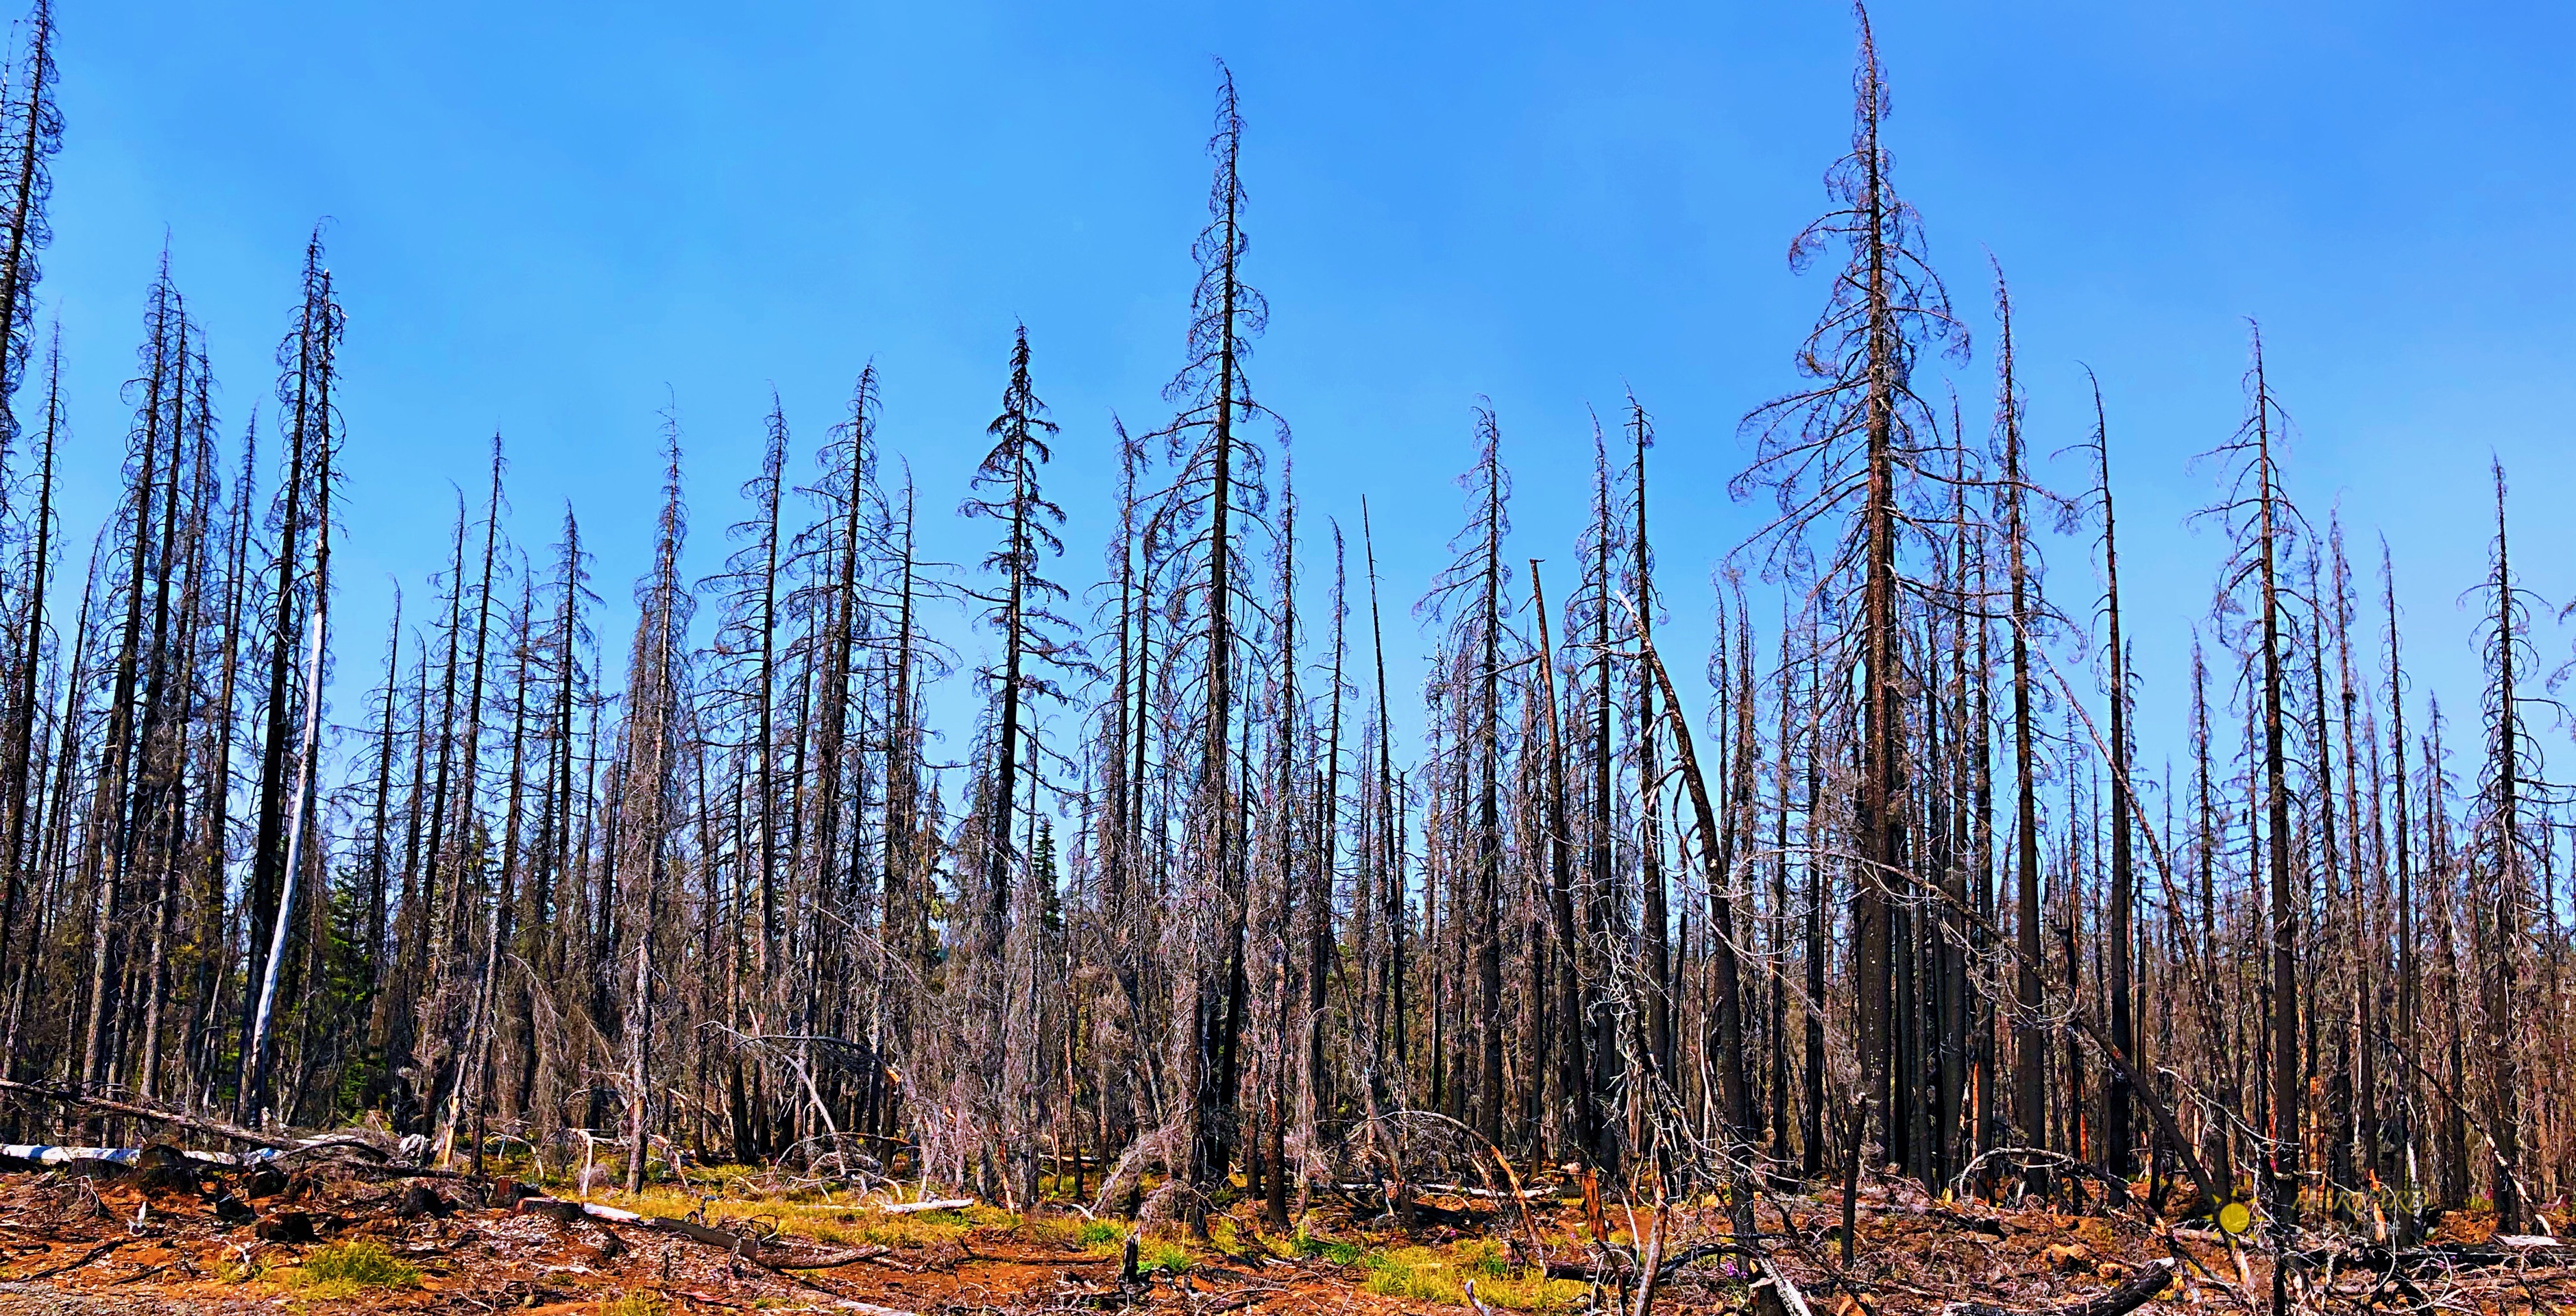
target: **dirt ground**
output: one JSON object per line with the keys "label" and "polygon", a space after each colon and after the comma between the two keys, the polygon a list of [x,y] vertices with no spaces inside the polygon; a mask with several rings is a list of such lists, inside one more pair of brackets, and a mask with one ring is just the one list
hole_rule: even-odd
{"label": "dirt ground", "polygon": [[[845,1193],[759,1193],[743,1183],[593,1199],[642,1212],[643,1221],[606,1221],[507,1181],[404,1174],[383,1167],[205,1171],[167,1159],[147,1169],[87,1164],[0,1174],[0,1313],[74,1314],[389,1311],[593,1313],[606,1316],[757,1310],[917,1316],[1092,1311],[1387,1313],[1439,1310],[1632,1310],[1638,1274],[1628,1211],[1611,1205],[1597,1243],[1575,1194],[1534,1203],[1527,1215],[1470,1196],[1429,1194],[1411,1233],[1356,1200],[1318,1200],[1291,1237],[1261,1234],[1249,1203],[1214,1222],[1212,1242],[1193,1245],[1069,1211],[1016,1215],[985,1207],[895,1214]],[[2213,1231],[2153,1223],[2137,1208],[2076,1213],[1936,1203],[1903,1184],[1864,1188],[1854,1265],[1839,1264],[1839,1196],[1763,1196],[1755,1210],[1765,1256],[1815,1316],[2093,1310],[2145,1284],[2159,1292],[2140,1312],[2270,1310],[2269,1257]],[[2499,1246],[2474,1217],[2452,1216],[2431,1245],[2401,1251],[2303,1236],[2299,1309],[2478,1312],[2576,1310],[2576,1251],[2535,1244]],[[1654,1306],[1663,1313],[1753,1311],[1770,1292],[1747,1254],[1718,1250],[1733,1237],[1725,1207],[1709,1199],[1665,1210],[1663,1256],[1688,1259],[1661,1272]],[[1653,1236],[1652,1213],[1638,1211],[1633,1228]],[[1122,1280],[1131,1236],[1139,1273]]]}

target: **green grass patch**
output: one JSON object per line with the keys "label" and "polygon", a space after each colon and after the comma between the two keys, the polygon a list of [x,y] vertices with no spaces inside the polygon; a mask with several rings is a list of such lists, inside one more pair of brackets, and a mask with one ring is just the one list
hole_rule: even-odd
{"label": "green grass patch", "polygon": [[393,1256],[379,1241],[362,1239],[325,1245],[308,1254],[293,1273],[290,1283],[325,1298],[345,1297],[367,1289],[416,1287],[421,1277],[420,1269]]}
{"label": "green grass patch", "polygon": [[1160,1240],[1148,1240],[1140,1243],[1138,1262],[1139,1269],[1145,1271],[1162,1271],[1173,1274],[1183,1273],[1194,1265],[1196,1258],[1187,1246],[1176,1241]]}
{"label": "green grass patch", "polygon": [[1044,1214],[1028,1213],[1019,1218],[1018,1232],[1021,1237],[1068,1250],[1087,1250],[1097,1253],[1105,1248],[1112,1249],[1126,1237],[1126,1230],[1113,1222],[1064,1214]]}
{"label": "green grass patch", "polygon": [[1509,1260],[1508,1249],[1501,1244],[1490,1240],[1459,1243],[1453,1250],[1460,1265],[1482,1278],[1509,1278],[1514,1272]]}
{"label": "green grass patch", "polygon": [[865,1242],[888,1247],[925,1247],[955,1240],[979,1228],[1015,1229],[1020,1223],[1019,1215],[994,1208],[980,1206],[961,1209],[947,1209],[898,1215],[862,1212],[852,1232]]}
{"label": "green grass patch", "polygon": [[1301,1227],[1292,1242],[1295,1254],[1304,1258],[1325,1260],[1334,1265],[1349,1266],[1360,1263],[1364,1249],[1358,1244],[1316,1237],[1308,1233]]}
{"label": "green grass patch", "polygon": [[748,1199],[709,1199],[656,1184],[637,1194],[606,1190],[592,1194],[590,1200],[654,1216],[686,1218],[695,1213],[709,1226],[764,1235],[772,1231],[830,1246],[865,1244],[898,1248],[929,1247],[953,1241],[979,1228],[1015,1229],[1022,1225],[1021,1215],[985,1206],[891,1215],[856,1202],[823,1200],[815,1193],[792,1193]]}
{"label": "green grass patch", "polygon": [[1364,1254],[1358,1260],[1369,1273],[1364,1286],[1371,1293],[1450,1305],[1465,1304],[1465,1283],[1473,1281],[1478,1299],[1489,1306],[1528,1311],[1560,1311],[1579,1306],[1586,1287],[1576,1280],[1547,1280],[1543,1271],[1512,1267],[1501,1245],[1486,1241],[1468,1241],[1443,1249],[1408,1247]]}
{"label": "green grass patch", "polygon": [[1231,1253],[1250,1251],[1260,1235],[1257,1223],[1240,1221],[1229,1215],[1211,1214],[1207,1219],[1209,1242],[1219,1249]]}

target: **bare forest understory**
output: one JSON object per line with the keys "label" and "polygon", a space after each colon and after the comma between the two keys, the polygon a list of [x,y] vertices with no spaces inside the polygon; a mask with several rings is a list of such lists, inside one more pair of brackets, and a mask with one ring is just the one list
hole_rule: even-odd
{"label": "bare forest understory", "polygon": [[[132,1163],[0,1161],[0,1311],[87,1314],[380,1310],[632,1314],[768,1310],[899,1316],[1105,1311],[1389,1314],[1448,1306],[1481,1312],[1616,1311],[2114,1316],[2131,1311],[2262,1311],[2274,1262],[2265,1243],[2183,1223],[2143,1185],[2116,1194],[2106,1176],[2051,1203],[1993,1204],[1937,1198],[1901,1175],[1868,1175],[1845,1215],[1842,1194],[1784,1184],[1735,1198],[1680,1202],[1653,1190],[1605,1195],[1599,1176],[1468,1157],[1438,1166],[1481,1183],[1324,1183],[1296,1208],[1291,1231],[1270,1230],[1255,1199],[1210,1216],[1205,1239],[1165,1235],[1069,1204],[1080,1185],[1052,1178],[1053,1204],[1017,1213],[962,1199],[919,1198],[873,1175],[824,1180],[755,1167],[705,1167],[628,1194],[571,1165],[553,1179],[449,1173],[401,1163],[388,1136],[341,1133],[248,1165],[209,1163],[152,1143]],[[2576,1303],[2576,1251],[2546,1237],[2496,1237],[2491,1216],[2460,1213],[2404,1248],[2333,1232],[2295,1238],[2293,1273],[2302,1310],[2540,1312]]]}
{"label": "bare forest understory", "polygon": [[[1247,382],[1268,305],[1246,280],[1245,119],[1220,67],[1211,188],[1179,370],[1138,432],[1061,433],[1024,325],[955,524],[991,537],[977,562],[926,562],[914,532],[939,501],[886,443],[873,365],[818,443],[774,406],[717,556],[692,549],[678,414],[660,436],[666,480],[629,632],[604,640],[581,521],[567,508],[548,547],[514,537],[503,444],[381,640],[333,631],[347,451],[368,433],[335,402],[346,319],[316,230],[266,397],[225,422],[209,343],[164,255],[122,397],[67,398],[35,290],[57,148],[52,12],[15,27],[0,102],[0,1106],[0,1308],[60,1312],[358,1306],[651,1312],[764,1306],[892,1312],[1747,1309],[1767,1313],[2545,1310],[2576,1296],[2557,1238],[2576,1179],[2576,831],[2543,770],[2541,604],[2514,571],[2501,469],[2488,573],[2467,587],[2485,679],[2450,703],[2408,683],[2391,555],[2360,583],[2340,523],[2306,517],[2283,459],[2290,425],[2254,334],[2238,431],[2210,438],[2220,556],[2187,687],[2145,689],[2123,639],[2112,409],[2078,398],[2080,489],[2037,481],[2002,268],[1992,270],[1991,421],[1971,426],[1956,398],[1988,387],[1890,164],[1886,80],[1861,13],[1851,141],[1789,263],[1824,283],[1791,390],[1743,417],[1734,489],[1765,521],[1685,604],[1658,571],[1648,500],[1655,420],[1634,396],[1591,433],[1587,525],[1572,545],[1515,542],[1503,418],[1476,408],[1453,562],[1410,586],[1383,572],[1366,502],[1305,520],[1287,429]],[[1067,566],[1068,517],[1044,487],[1059,455],[1118,473],[1096,569]],[[61,525],[61,468],[116,451],[121,497],[101,526]],[[1709,653],[1659,650],[1668,605],[1715,613]],[[1410,622],[1434,645],[1424,670],[1389,673],[1385,628]],[[2136,752],[2141,717],[2185,733],[2151,773]],[[932,691],[971,692],[971,725],[931,727]]]}

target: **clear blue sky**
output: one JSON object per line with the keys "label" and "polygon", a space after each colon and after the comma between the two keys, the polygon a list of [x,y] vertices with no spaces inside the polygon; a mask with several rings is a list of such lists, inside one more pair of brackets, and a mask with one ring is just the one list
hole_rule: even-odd
{"label": "clear blue sky", "polygon": [[[1253,278],[1275,310],[1254,384],[1294,424],[1309,527],[1373,501],[1398,635],[1459,514],[1475,397],[1491,395],[1517,479],[1515,556],[1549,556],[1563,588],[1589,460],[1585,411],[1634,389],[1660,419],[1657,534],[1680,644],[1704,643],[1706,568],[1756,521],[1723,492],[1743,458],[1736,419],[1793,382],[1790,355],[1826,291],[1782,261],[1848,134],[1853,22],[1842,5],[491,5],[72,4],[60,12],[66,134],[43,297],[62,316],[79,435],[66,523],[85,538],[107,505],[145,286],[162,244],[212,343],[230,426],[270,392],[303,232],[322,215],[348,310],[349,533],[339,546],[341,720],[379,647],[389,573],[414,597],[443,550],[453,480],[475,488],[492,430],[508,436],[519,537],[540,554],[567,498],[581,514],[614,610],[644,562],[655,500],[655,412],[674,397],[687,439],[697,567],[713,564],[773,385],[809,449],[871,356],[883,371],[887,435],[914,463],[940,555],[970,561],[987,530],[946,517],[983,445],[1015,317],[1030,325],[1039,391],[1064,427],[1052,491],[1076,512],[1064,578],[1093,576],[1110,478],[1108,414],[1151,426],[1183,345],[1191,236],[1203,221],[1212,55],[1231,61],[1244,96]],[[2112,411],[2150,753],[2178,744],[2185,627],[2204,614],[2219,545],[2181,525],[2212,484],[2184,461],[2234,428],[2248,314],[2264,320],[2276,385],[2300,425],[2293,489],[2319,521],[2337,505],[2375,570],[2377,532],[2396,548],[2415,659],[2460,714],[2473,705],[2459,596],[2483,563],[2488,450],[2512,469],[2529,582],[2554,601],[2576,590],[2576,531],[2560,511],[2576,487],[2576,267],[2566,6],[2378,3],[2064,5],[1889,3],[1875,16],[1897,106],[1889,144],[1981,355],[1959,375],[1971,417],[1990,412],[1988,247],[2013,274],[2035,442],[2052,450],[2087,429],[2078,359],[2100,371]],[[2055,592],[2079,613],[2094,587],[2081,546],[2053,549]],[[2568,652],[2554,624],[2538,636],[2548,662]]]}

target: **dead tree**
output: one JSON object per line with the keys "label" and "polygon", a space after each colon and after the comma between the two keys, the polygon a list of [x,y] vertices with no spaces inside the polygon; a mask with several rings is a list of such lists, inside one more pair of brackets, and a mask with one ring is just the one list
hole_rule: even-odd
{"label": "dead tree", "polygon": [[1193,249],[1199,267],[1186,365],[1164,391],[1182,409],[1159,431],[1175,474],[1159,518],[1164,546],[1157,554],[1169,579],[1168,614],[1184,620],[1185,657],[1166,650],[1167,675],[1177,659],[1200,687],[1187,839],[1191,855],[1190,917],[1176,921],[1177,948],[1193,961],[1176,986],[1175,1081],[1190,1091],[1178,1139],[1185,1147],[1183,1212],[1194,1233],[1204,1232],[1205,1193],[1225,1178],[1235,1144],[1225,1038],[1243,1008],[1241,983],[1245,910],[1236,796],[1237,672],[1250,657],[1241,651],[1245,541],[1262,513],[1262,448],[1242,427],[1268,411],[1254,400],[1243,370],[1253,340],[1267,324],[1267,302],[1243,280],[1245,195],[1240,174],[1242,123],[1231,74],[1220,65],[1208,222]]}
{"label": "dead tree", "polygon": [[664,413],[665,489],[656,531],[653,565],[636,587],[637,622],[627,668],[625,710],[618,751],[615,816],[619,838],[609,859],[624,887],[623,933],[630,962],[618,1018],[626,1131],[630,1142],[626,1175],[628,1192],[641,1191],[653,1136],[651,1065],[655,1010],[655,950],[663,932],[662,907],[686,811],[679,768],[684,752],[687,653],[685,644],[691,601],[678,570],[687,527],[680,482],[680,451],[676,418]]}
{"label": "dead tree", "polygon": [[[1057,430],[1032,388],[1027,330],[1021,325],[1016,334],[1002,410],[986,431],[996,441],[971,480],[976,493],[959,507],[961,517],[995,519],[1003,527],[1002,542],[981,564],[996,581],[994,592],[973,595],[984,608],[982,622],[1001,640],[1002,660],[978,673],[995,700],[981,813],[984,886],[975,943],[985,993],[1009,994],[1011,1004],[987,1020],[989,1045],[1007,1068],[1024,1064],[1035,1041],[1033,1021],[1011,1012],[1024,1011],[1031,983],[1012,983],[1003,963],[1013,887],[1023,870],[1015,837],[1021,768],[1025,759],[1032,794],[1039,787],[1043,752],[1034,733],[1037,706],[1064,702],[1061,675],[1081,665],[1080,645],[1063,634],[1071,625],[1053,610],[1069,593],[1043,574],[1043,560],[1063,553],[1056,529],[1065,515],[1042,491],[1039,474],[1052,455],[1047,439]],[[1023,1074],[1006,1112],[1005,1151],[1014,1168],[1014,1198],[1022,1204],[1036,1200],[1037,1178],[1034,1075]],[[1032,808],[1027,825],[1034,834],[1038,821]]]}
{"label": "dead tree", "polygon": [[[315,473],[327,472],[333,433],[331,396],[344,321],[323,260],[318,227],[306,245],[297,322],[278,352],[283,373],[276,390],[286,449],[284,474],[273,515],[276,544],[272,559],[271,624],[261,757],[254,806],[254,830],[248,913],[252,926],[285,926],[279,912],[282,892],[293,876],[286,868],[292,742],[299,718],[292,671],[305,637],[306,614],[318,612],[306,602],[320,591],[318,571],[308,578],[304,547],[320,494]],[[267,1095],[258,1047],[247,1047],[238,1111],[247,1117],[262,1110]],[[250,974],[256,979],[268,972],[269,953],[255,951]],[[254,1022],[246,1011],[243,1030],[248,1034]],[[246,998],[247,1011],[256,1012],[256,1003]]]}
{"label": "dead tree", "polygon": [[1417,610],[1423,617],[1445,628],[1444,646],[1459,659],[1455,670],[1467,688],[1451,692],[1466,720],[1460,769],[1470,780],[1472,819],[1469,823],[1474,903],[1466,918],[1472,953],[1479,1041],[1473,1111],[1477,1131],[1491,1143],[1502,1142],[1503,1053],[1500,892],[1504,859],[1501,790],[1506,773],[1503,695],[1505,660],[1519,660],[1518,644],[1504,632],[1504,617],[1512,610],[1501,548],[1509,529],[1510,478],[1499,458],[1499,430],[1489,406],[1478,405],[1475,463],[1459,481],[1468,494],[1469,523],[1449,544],[1456,559],[1436,577]]}
{"label": "dead tree", "polygon": [[2499,1232],[2519,1232],[2526,1208],[2521,1177],[2519,1027],[2529,1008],[2518,980],[2518,961],[2528,934],[2531,870],[2541,864],[2547,841],[2530,836],[2523,814],[2526,794],[2542,788],[2537,749],[2524,725],[2519,675],[2533,663],[2526,634],[2531,595],[2516,584],[2508,554],[2505,475],[2499,463],[2492,466],[2497,518],[2487,577],[2480,590],[2485,614],[2480,628],[2486,680],[2483,705],[2487,744],[2479,782],[2480,810],[2470,862],[2475,866],[2473,881],[2484,887],[2473,948],[2478,958],[2482,1046],[2490,1069],[2483,1123],[2492,1147],[2492,1195]]}
{"label": "dead tree", "polygon": [[[2048,1106],[2046,1032],[2040,1014],[2043,1007],[2042,956],[2043,920],[2040,877],[2041,838],[2036,796],[2036,744],[2031,647],[2044,607],[2035,594],[2036,567],[2027,512],[2032,487],[2023,475],[2022,400],[2014,374],[2009,295],[1998,268],[1996,300],[1999,328],[1996,436],[2001,450],[1998,496],[2010,594],[2008,621],[2012,670],[2015,795],[2015,926],[2017,950],[2013,1017],[2015,1093],[2013,1118],[2025,1146],[2038,1146],[2045,1138]],[[2034,1192],[2046,1192],[2050,1183],[2044,1163],[2034,1162],[2025,1170],[2025,1183]]]}
{"label": "dead tree", "polygon": [[[2132,782],[2131,679],[2121,624],[2116,521],[2108,452],[2107,418],[2098,383],[2087,369],[2097,418],[2092,443],[2097,460],[2096,493],[2100,503],[2109,691],[2110,788],[2109,890],[2104,946],[2108,953],[2105,987],[2112,1044],[2127,1056],[2139,1053],[2131,966],[2136,898],[2132,826],[2135,796]],[[2125,1180],[2135,1172],[2130,1118],[2136,1097],[2125,1077],[2115,1072],[2106,1087],[2103,1139],[2107,1171]]]}
{"label": "dead tree", "polygon": [[[51,195],[50,159],[60,151],[63,125],[55,98],[57,75],[53,46],[55,31],[50,0],[35,0],[27,22],[25,54],[15,74],[16,103],[7,108],[12,121],[0,143],[0,228],[0,315],[5,315],[5,332],[0,332],[0,402],[14,396],[22,382],[35,343],[35,291],[39,276],[38,254],[51,240],[48,208]],[[13,446],[20,429],[10,408],[0,405],[0,441]]]}
{"label": "dead tree", "polygon": [[1848,1134],[1847,1176],[1856,1174],[1864,1130],[1887,1147],[1897,1120],[1888,1102],[1892,954],[1888,890],[1907,868],[1907,745],[1900,601],[1909,580],[1904,540],[1921,532],[1906,510],[1942,454],[1934,419],[1911,385],[1919,351],[1946,343],[1961,351],[1966,340],[1924,255],[1919,217],[1895,192],[1881,135],[1890,103],[1865,12],[1861,12],[1851,150],[1828,171],[1825,183],[1835,207],[1800,233],[1791,248],[1792,269],[1804,269],[1832,243],[1845,249],[1822,316],[1798,352],[1799,369],[1812,383],[1756,409],[1743,424],[1757,445],[1752,463],[1730,486],[1737,497],[1768,489],[1779,513],[1757,538],[1782,562],[1814,545],[1824,550],[1811,577],[1820,596],[1853,601],[1834,662],[1857,675],[1861,758],[1853,813],[1858,888],[1853,905],[1855,1028],[1864,1081]]}
{"label": "dead tree", "polygon": [[30,797],[39,786],[33,757],[43,678],[46,601],[52,580],[55,514],[54,503],[57,454],[66,426],[62,405],[59,327],[47,356],[46,399],[36,505],[26,534],[28,559],[23,611],[12,620],[21,642],[14,652],[6,689],[10,705],[4,777],[0,777],[0,790],[5,790],[6,828],[0,836],[0,933],[0,982],[6,982],[15,957],[21,904],[30,873],[28,835],[37,802]]}
{"label": "dead tree", "polygon": [[[2389,803],[2393,815],[2390,837],[2396,884],[2395,1038],[2413,1039],[2419,1036],[2421,990],[2413,829],[2410,824],[2407,766],[2412,749],[2405,732],[2405,676],[2402,662],[2392,556],[2383,538],[2383,592],[2386,620],[2386,693],[2390,717],[2388,746],[2392,786]],[[2415,1137],[2420,1105],[2412,1099],[2411,1071],[2402,1068],[2396,1080],[2395,1109],[2398,1114],[2398,1141],[2393,1150],[2400,1190],[2416,1187]],[[2384,1043],[2368,1038],[2364,1044],[2375,1051]]]}
{"label": "dead tree", "polygon": [[[2266,1131],[2267,1203],[2278,1230],[2294,1224],[2303,1134],[2299,1015],[2300,916],[2305,875],[2293,869],[2285,688],[2290,637],[2289,594],[2281,582],[2280,559],[2302,524],[2282,487],[2277,454],[2284,423],[2266,377],[2259,330],[2252,334],[2252,360],[2245,378],[2248,415],[2236,434],[2205,457],[2223,464],[2228,485],[2222,501],[2198,515],[2219,519],[2233,543],[2222,581],[2222,594],[2237,599],[2250,590],[2250,631],[2257,670],[2261,746],[2259,790],[2271,901],[2269,943],[2269,1126]],[[2287,1266],[2276,1269],[2274,1296],[2276,1311],[2287,1303]]]}

